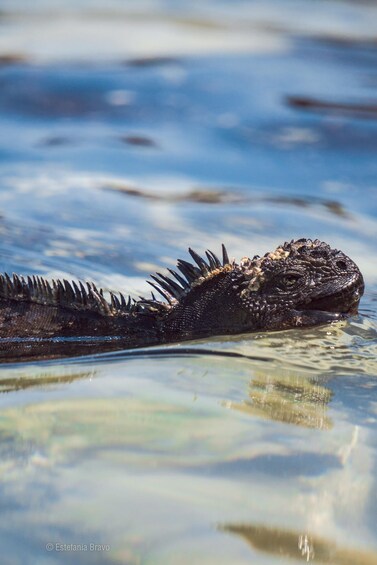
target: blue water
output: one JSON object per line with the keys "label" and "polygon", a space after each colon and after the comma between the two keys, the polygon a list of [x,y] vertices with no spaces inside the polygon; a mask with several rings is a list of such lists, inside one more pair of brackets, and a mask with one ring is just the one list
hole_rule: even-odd
{"label": "blue water", "polygon": [[107,290],[121,290],[134,296],[148,291],[144,279],[158,268],[173,267],[178,257],[186,258],[188,245],[201,252],[208,248],[217,253],[224,241],[232,257],[261,254],[288,240],[302,236],[322,239],[353,257],[366,277],[366,290],[358,316],[331,327],[214,339],[132,354],[122,352],[71,360],[3,365],[0,371],[1,537],[2,563],[283,564],[303,562],[363,565],[377,564],[376,507],[376,427],[377,423],[376,332],[377,269],[374,255],[377,230],[377,67],[373,4],[333,2],[298,2],[181,3],[177,2],[108,3],[4,2],[0,18],[0,271],[92,280]]}

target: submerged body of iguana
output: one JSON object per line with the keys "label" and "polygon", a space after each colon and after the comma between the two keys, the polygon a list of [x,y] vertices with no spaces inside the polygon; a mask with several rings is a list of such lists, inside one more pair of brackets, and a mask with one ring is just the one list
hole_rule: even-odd
{"label": "submerged body of iguana", "polygon": [[206,261],[190,249],[195,265],[182,260],[178,261],[178,272],[170,270],[171,278],[158,273],[150,283],[165,298],[161,302],[154,297],[133,302],[111,293],[108,302],[94,284],[59,281],[50,283],[39,277],[0,276],[0,356],[5,360],[21,357],[46,357],[67,356],[109,350],[142,347],[222,335],[310,326],[338,320],[356,312],[364,287],[363,277],[355,263],[343,253],[318,240],[299,239],[283,245],[262,257],[245,258],[239,263],[230,260],[224,246],[221,262],[213,252],[206,251]]}

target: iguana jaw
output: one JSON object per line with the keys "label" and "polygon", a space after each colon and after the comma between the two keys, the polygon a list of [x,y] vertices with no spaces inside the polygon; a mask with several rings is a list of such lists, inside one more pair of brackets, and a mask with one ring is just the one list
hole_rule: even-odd
{"label": "iguana jaw", "polygon": [[364,281],[360,272],[357,272],[347,284],[344,284],[338,292],[328,293],[326,288],[322,289],[322,293],[315,297],[307,304],[301,306],[302,310],[313,310],[330,312],[334,313],[353,314],[357,313],[359,303],[364,291]]}

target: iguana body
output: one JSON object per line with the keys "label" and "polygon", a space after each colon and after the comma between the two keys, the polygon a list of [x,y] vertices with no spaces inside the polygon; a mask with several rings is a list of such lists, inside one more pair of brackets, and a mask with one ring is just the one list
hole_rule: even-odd
{"label": "iguana body", "polygon": [[93,283],[48,282],[41,278],[0,275],[0,355],[6,360],[17,357],[17,347],[21,356],[65,356],[107,350],[132,348],[171,343],[217,335],[225,335],[315,325],[333,321],[355,312],[364,289],[363,277],[355,263],[341,252],[330,248],[326,243],[302,239],[282,245],[263,257],[245,258],[239,263],[230,260],[224,246],[221,262],[212,252],[206,251],[206,261],[190,249],[195,265],[182,260],[178,261],[178,272],[170,270],[171,277],[157,274],[150,283],[165,299],[159,302],[152,293],[152,298],[133,302],[122,295],[111,294],[108,302]]}

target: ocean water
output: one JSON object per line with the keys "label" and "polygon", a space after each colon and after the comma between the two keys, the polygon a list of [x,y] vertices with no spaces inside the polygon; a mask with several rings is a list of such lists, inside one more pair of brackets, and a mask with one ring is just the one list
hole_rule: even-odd
{"label": "ocean water", "polygon": [[285,565],[303,562],[337,565],[377,565],[376,459],[377,451],[377,272],[375,248],[377,229],[377,59],[374,3],[289,1],[182,2],[178,1],[111,2],[2,0],[0,14],[0,271],[93,281],[107,290],[121,290],[135,297],[149,290],[144,280],[157,269],[174,266],[177,257],[188,258],[187,248],[219,252],[223,241],[234,258],[263,253],[292,238],[309,237],[323,240],[351,255],[365,276],[366,288],[358,316],[332,326],[206,340],[132,352],[98,354],[72,359],[2,364],[0,368],[1,564],[93,563],[138,565],[235,564]]}

